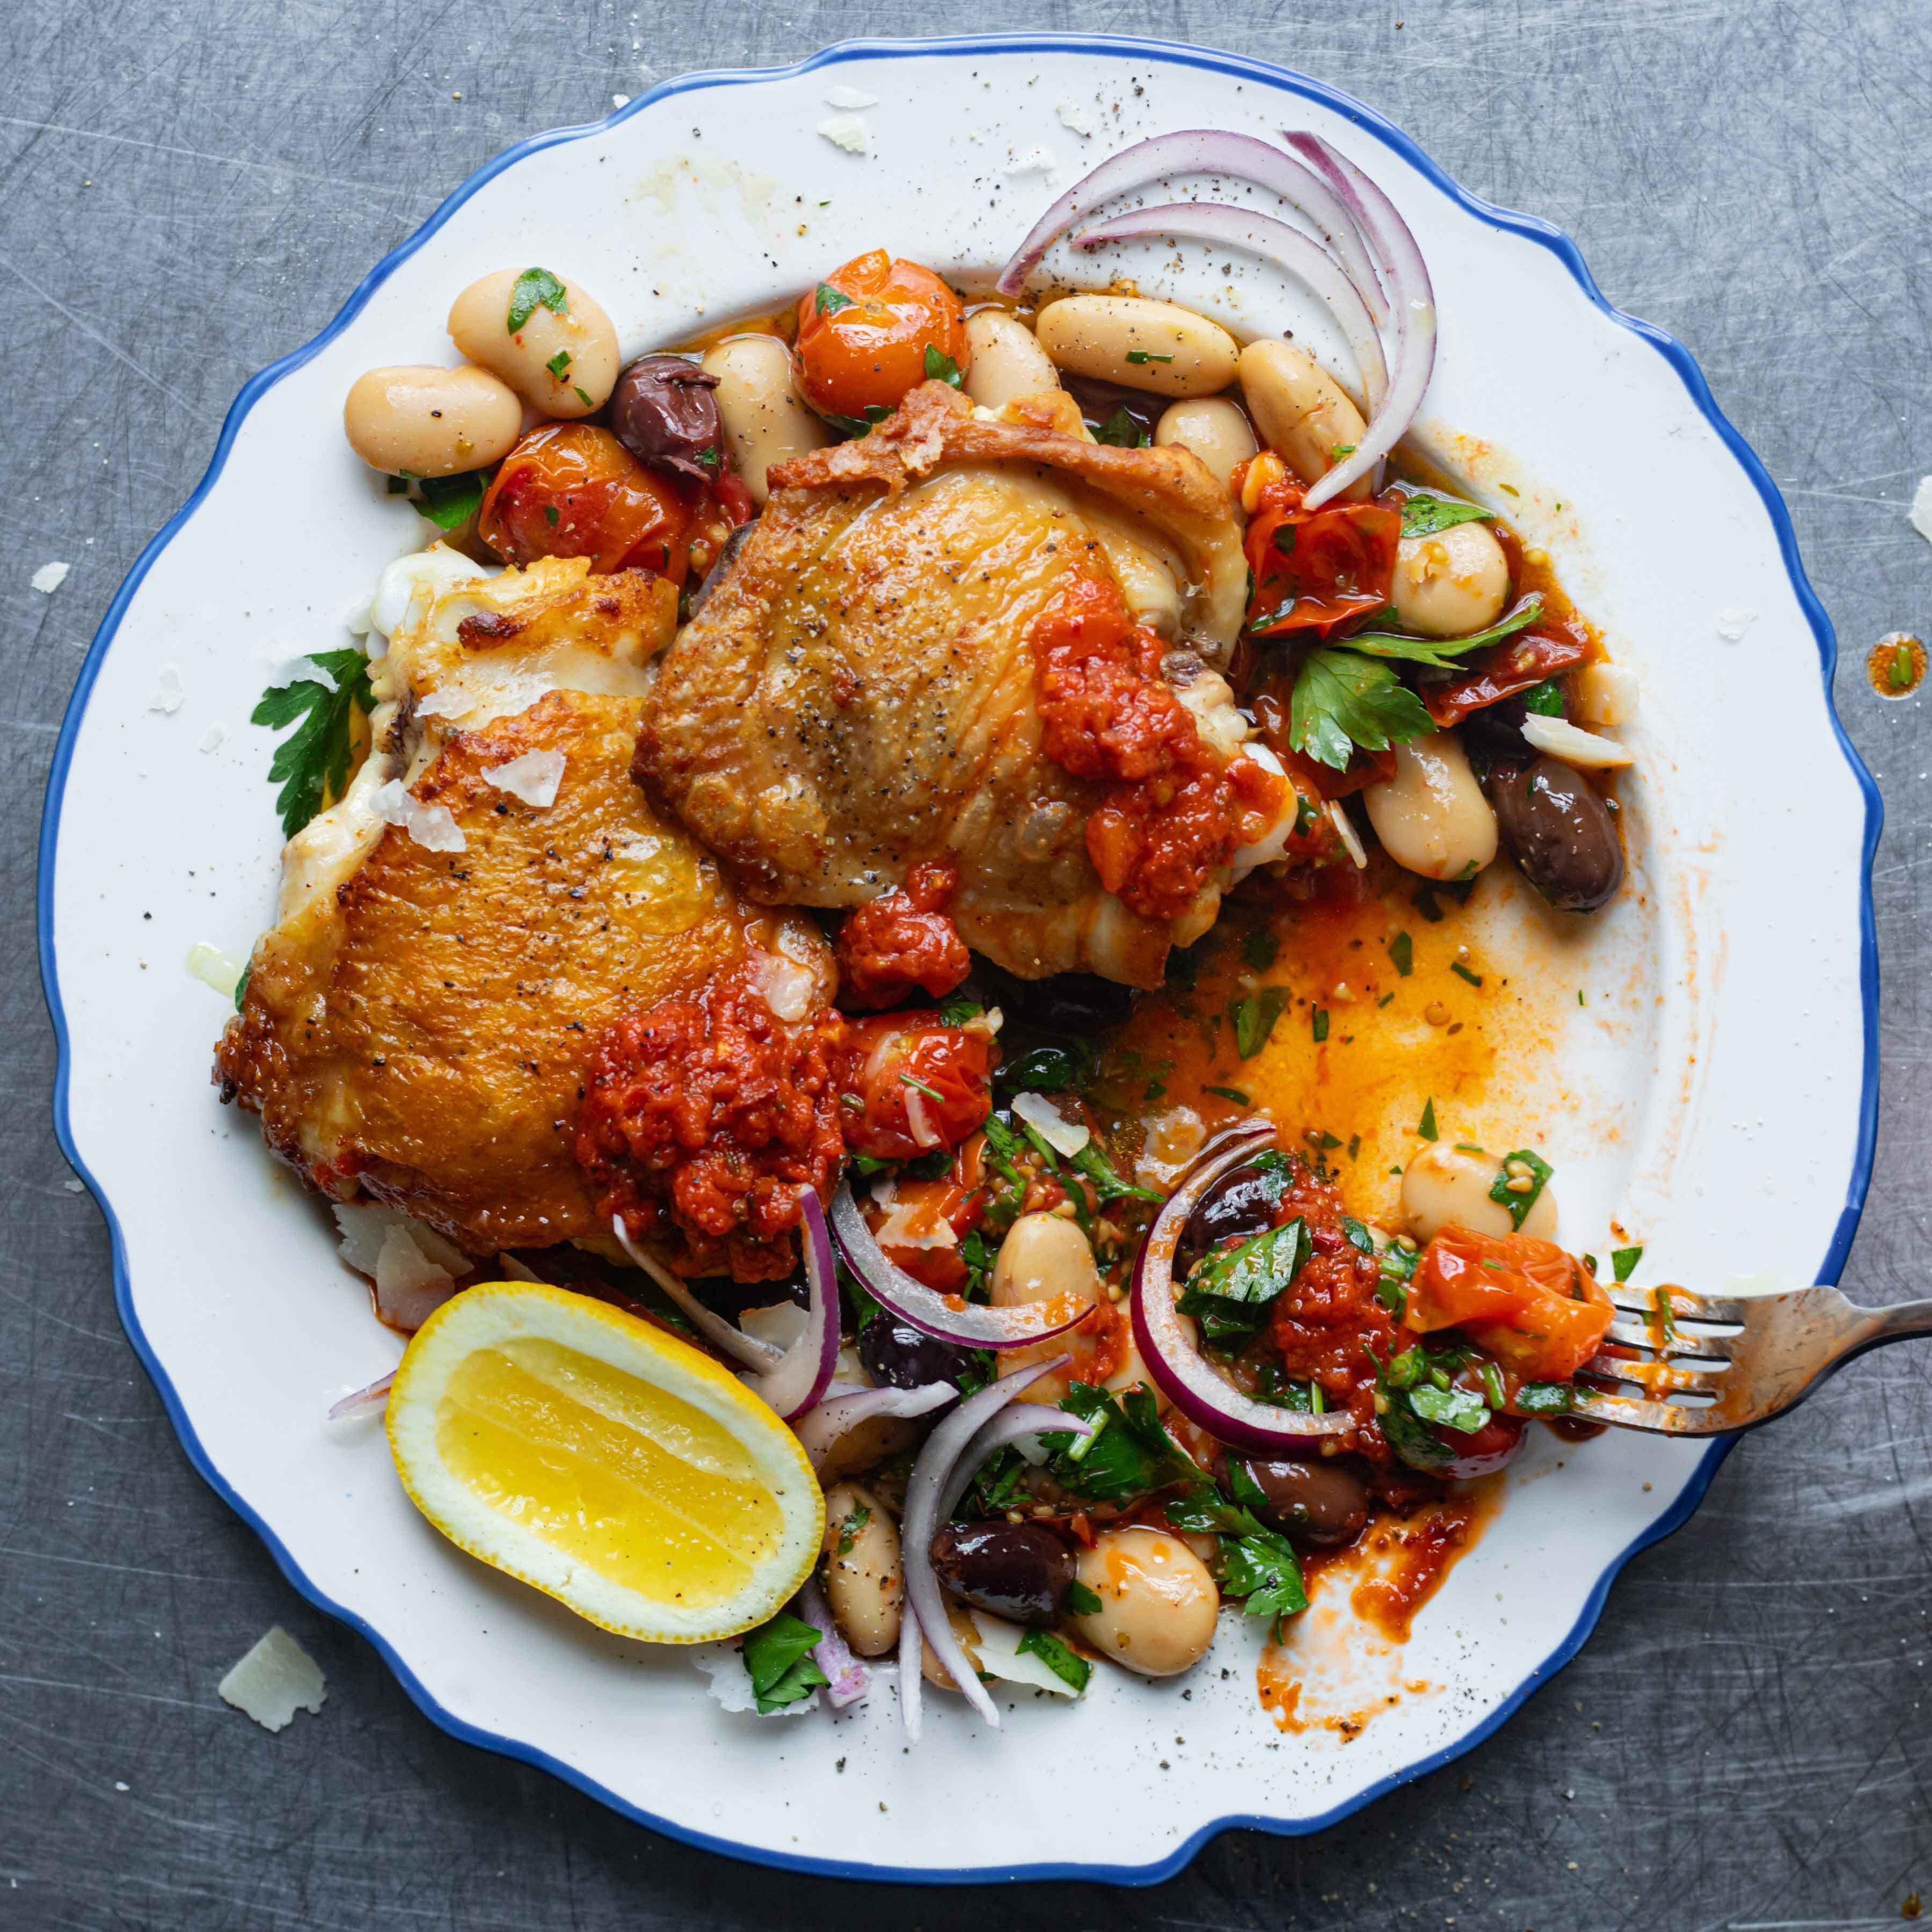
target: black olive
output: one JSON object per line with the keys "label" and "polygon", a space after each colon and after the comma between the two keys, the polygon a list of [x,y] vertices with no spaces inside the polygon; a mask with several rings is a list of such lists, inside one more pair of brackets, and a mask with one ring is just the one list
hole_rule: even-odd
{"label": "black olive", "polygon": [[1184,1277],[1204,1254],[1233,1238],[1247,1239],[1266,1231],[1274,1225],[1275,1208],[1283,1190],[1283,1177],[1277,1165],[1270,1172],[1248,1162],[1230,1169],[1213,1184],[1192,1214],[1178,1244],[1174,1272]]}
{"label": "black olive", "polygon": [[977,1366],[974,1351],[930,1336],[886,1314],[870,1319],[860,1330],[857,1344],[861,1360],[877,1384],[906,1389],[942,1381],[958,1384]]}
{"label": "black olive", "polygon": [[1562,910],[1590,910],[1614,896],[1624,875],[1624,860],[1616,824],[1602,796],[1583,775],[1559,760],[1545,755],[1526,765],[1501,763],[1490,771],[1486,788],[1504,842],[1526,879],[1552,907]]}
{"label": "black olive", "polygon": [[701,482],[716,480],[722,464],[720,421],[714,395],[718,380],[685,357],[652,354],[630,364],[620,374],[609,401],[611,430],[626,449],[645,464],[675,471]]}
{"label": "black olive", "polygon": [[1053,1622],[1076,1571],[1072,1555],[1058,1535],[1042,1524],[979,1522],[944,1524],[933,1537],[930,1554],[939,1581],[955,1595],[974,1606],[1019,1623],[1042,1626]]}
{"label": "black olive", "polygon": [[1133,988],[1091,974],[1063,974],[1036,980],[1024,980],[990,968],[985,973],[991,994],[1007,1019],[1048,1036],[1090,1035],[1105,1031],[1124,1022],[1132,1013],[1135,997]]}
{"label": "black olive", "polygon": [[1264,1521],[1293,1539],[1319,1548],[1348,1543],[1363,1530],[1366,1521],[1370,1492],[1360,1478],[1342,1462],[1326,1460],[1264,1460],[1256,1458],[1246,1460],[1244,1468],[1267,1500],[1255,1510]]}

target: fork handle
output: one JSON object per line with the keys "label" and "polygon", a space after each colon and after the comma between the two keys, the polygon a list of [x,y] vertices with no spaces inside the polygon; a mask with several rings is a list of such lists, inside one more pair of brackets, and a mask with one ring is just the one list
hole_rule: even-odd
{"label": "fork handle", "polygon": [[1903,1339],[1932,1336],[1932,1299],[1921,1299],[1870,1310],[1869,1330],[1856,1345],[1862,1349]]}

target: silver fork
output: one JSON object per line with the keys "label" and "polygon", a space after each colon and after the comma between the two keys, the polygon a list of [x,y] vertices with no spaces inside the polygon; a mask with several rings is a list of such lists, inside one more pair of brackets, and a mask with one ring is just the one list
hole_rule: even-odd
{"label": "silver fork", "polygon": [[[1640,1289],[1617,1284],[1610,1290],[1618,1310],[1605,1341],[1637,1352],[1630,1356],[1599,1352],[1580,1372],[1570,1412],[1579,1418],[1652,1432],[1704,1437],[1740,1431],[1767,1422],[1802,1402],[1846,1362],[1871,1348],[1908,1337],[1932,1336],[1932,1299],[1870,1310],[1852,1304],[1833,1286],[1819,1286],[1768,1295],[1727,1297],[1696,1294],[1677,1287]],[[1640,1391],[1634,1396],[1601,1388],[1599,1383],[1621,1384]]]}

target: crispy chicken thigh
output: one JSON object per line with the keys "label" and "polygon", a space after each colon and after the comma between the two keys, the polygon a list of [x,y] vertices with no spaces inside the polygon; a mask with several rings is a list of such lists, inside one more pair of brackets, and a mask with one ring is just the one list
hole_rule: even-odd
{"label": "crispy chicken thigh", "polygon": [[[743,902],[688,836],[655,814],[628,776],[651,660],[675,620],[670,586],[638,572],[593,578],[580,560],[546,562],[489,579],[451,552],[398,566],[377,601],[395,638],[374,669],[375,748],[343,800],[290,842],[279,921],[256,946],[242,1010],[220,1042],[216,1074],[225,1096],[260,1114],[269,1143],[320,1190],[340,1199],[363,1193],[404,1209],[472,1252],[609,1238],[572,1150],[572,1124],[597,1037],[618,1017],[743,964],[776,964],[775,1005],[823,1006],[832,983],[825,944],[814,929]],[[539,800],[560,759],[554,798]]]}
{"label": "crispy chicken thigh", "polygon": [[1133,985],[1157,985],[1169,945],[1189,943],[1213,922],[1225,878],[1172,921],[1140,917],[1102,887],[1084,838],[1101,792],[1045,756],[1028,632],[1057,595],[1081,576],[1112,578],[1132,614],[1171,644],[1165,671],[1207,736],[1232,753],[1245,731],[1221,675],[1246,602],[1246,568],[1232,504],[1196,458],[1180,448],[1114,448],[1052,425],[1047,398],[1022,399],[997,421],[976,416],[956,392],[936,382],[915,391],[897,416],[866,437],[782,466],[768,508],[665,657],[646,706],[635,771],[650,796],[734,868],[746,891],[764,902],[831,908],[860,905],[900,884],[920,861],[949,860],[959,876],[950,912],[968,944],[1022,977],[1085,968]]}

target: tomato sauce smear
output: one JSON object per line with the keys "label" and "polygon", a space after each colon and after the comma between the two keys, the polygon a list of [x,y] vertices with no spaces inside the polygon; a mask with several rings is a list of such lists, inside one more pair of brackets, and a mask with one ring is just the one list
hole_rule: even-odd
{"label": "tomato sauce smear", "polygon": [[1118,587],[1109,580],[1084,578],[1066,588],[1039,616],[1030,634],[1045,753],[1073,777],[1108,785],[1102,804],[1088,817],[1087,850],[1105,887],[1142,917],[1169,921],[1187,912],[1215,872],[1270,824],[1286,794],[1285,782],[1250,759],[1227,760],[1203,738],[1192,715],[1160,674],[1163,644],[1151,628],[1132,624]]}
{"label": "tomato sauce smear", "polygon": [[926,861],[910,866],[904,884],[848,913],[842,924],[836,947],[842,1001],[848,1008],[868,1010],[893,1005],[916,990],[937,999],[952,991],[967,977],[971,962],[966,947],[946,909],[958,885],[957,868],[949,861]]}
{"label": "tomato sauce smear", "polygon": [[674,1228],[688,1246],[680,1270],[700,1274],[728,1269],[740,1281],[782,1279],[794,1270],[802,1190],[830,1193],[844,1154],[834,1069],[846,1028],[842,1016],[830,1012],[799,1025],[779,1022],[740,974],[719,976],[692,995],[669,998],[617,1019],[598,1040],[575,1126],[574,1156],[598,1192],[600,1220],[620,1214],[632,1239]]}

